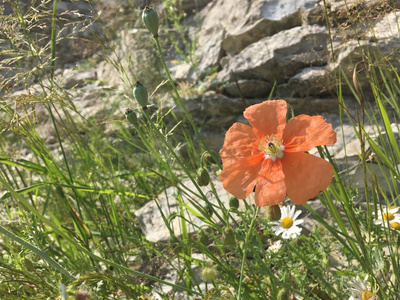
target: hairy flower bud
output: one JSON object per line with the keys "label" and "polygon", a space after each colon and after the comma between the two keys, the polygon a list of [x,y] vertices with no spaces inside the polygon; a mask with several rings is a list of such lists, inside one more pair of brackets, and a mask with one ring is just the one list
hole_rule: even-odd
{"label": "hairy flower bud", "polygon": [[133,89],[133,94],[136,100],[139,104],[141,106],[144,108],[148,105],[148,92],[146,88],[139,82],[137,81],[134,86]]}
{"label": "hairy flower bud", "polygon": [[125,116],[129,123],[130,123],[135,126],[139,123],[138,122],[137,117],[135,112],[129,108],[128,107],[125,111]]}
{"label": "hairy flower bud", "polygon": [[216,279],[218,273],[216,269],[211,267],[207,267],[202,270],[202,277],[204,281],[210,281]]}
{"label": "hairy flower bud", "polygon": [[158,34],[159,20],[157,12],[151,8],[147,6],[146,6],[143,11],[142,15],[142,19],[147,29],[152,33],[154,37],[158,37]]}
{"label": "hairy flower bud", "polygon": [[239,207],[239,200],[235,197],[231,197],[229,201],[229,205],[231,209],[238,209]]}
{"label": "hairy flower bud", "polygon": [[266,209],[266,217],[271,221],[276,221],[280,220],[281,216],[281,210],[279,206],[280,205],[273,205],[271,206],[267,206]]}
{"label": "hairy flower bud", "polygon": [[34,271],[34,265],[32,261],[30,259],[26,258],[23,261],[23,263],[26,269],[30,272]]}
{"label": "hairy flower bud", "polygon": [[223,234],[223,241],[224,245],[229,246],[231,246],[235,245],[236,242],[234,230],[232,228],[228,227],[229,228],[226,228]]}
{"label": "hairy flower bud", "polygon": [[196,180],[200,187],[201,186],[205,186],[209,184],[210,180],[209,172],[204,168],[199,168],[197,171],[197,176]]}

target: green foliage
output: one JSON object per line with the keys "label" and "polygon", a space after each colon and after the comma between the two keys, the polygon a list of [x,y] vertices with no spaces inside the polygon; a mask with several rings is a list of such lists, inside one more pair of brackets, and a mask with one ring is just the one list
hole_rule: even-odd
{"label": "green foliage", "polygon": [[[2,44],[0,68],[4,88],[0,104],[0,202],[2,206],[0,228],[0,299],[54,299],[59,296],[59,285],[66,284],[70,298],[79,290],[89,291],[93,299],[109,299],[122,294],[131,299],[144,299],[156,289],[164,299],[178,299],[178,292],[205,299],[293,299],[298,296],[307,299],[348,299],[349,278],[369,276],[370,289],[382,299],[395,299],[399,292],[399,230],[389,224],[375,225],[376,216],[385,212],[385,208],[399,205],[400,156],[398,135],[400,76],[393,65],[366,51],[363,61],[371,90],[361,92],[357,86],[357,77],[350,80],[345,70],[338,75],[337,96],[342,125],[348,118],[361,145],[359,164],[364,174],[364,188],[359,190],[349,187],[347,179],[352,168],[346,165],[340,170],[327,148],[319,148],[320,154],[335,166],[335,178],[329,188],[318,196],[327,214],[323,217],[310,205],[304,205],[308,219],[314,222],[313,230],[293,240],[282,240],[273,233],[271,222],[262,216],[258,208],[236,199],[225,205],[219,198],[213,181],[221,167],[218,155],[208,148],[186,108],[166,66],[161,45],[163,32],[152,41],[151,34],[142,32],[135,41],[146,45],[126,60],[113,55],[113,46],[103,39],[101,46],[107,51],[103,57],[114,66],[124,80],[127,92],[117,91],[112,96],[131,99],[134,79],[143,80],[152,92],[164,86],[164,72],[168,79],[170,96],[186,118],[178,120],[173,110],[165,109],[156,92],[150,95],[151,104],[145,109],[135,107],[133,125],[122,116],[116,119],[111,113],[118,107],[110,107],[102,120],[86,117],[76,108],[69,92],[60,86],[53,72],[57,62],[58,20],[54,10],[49,9],[54,2],[44,2],[37,7],[20,8],[18,1],[11,0],[13,16],[2,16]],[[175,187],[178,211],[171,213],[160,210],[161,217],[169,231],[169,243],[151,243],[144,237],[134,211],[155,198],[169,187]],[[172,9],[167,9],[168,23],[174,27],[185,45],[183,56],[196,70],[195,43],[186,39],[182,21],[184,14],[176,1],[163,1]],[[358,101],[357,115],[352,115],[340,92],[343,87],[350,89]],[[206,291],[201,290],[193,266],[213,271],[206,284]],[[13,94],[15,88],[27,87],[38,83],[38,92]],[[166,282],[166,270],[175,270],[181,284]],[[208,84],[219,86],[215,79],[215,70],[209,70]],[[40,131],[43,115],[50,124],[48,132]],[[156,288],[166,284],[172,288],[168,295]],[[282,241],[282,248],[276,251],[269,250],[276,241]],[[366,123],[373,124],[374,134],[367,133]],[[367,102],[363,95],[368,92],[373,95],[373,101]],[[188,214],[203,220],[200,227]],[[384,174],[378,179],[373,164]],[[100,94],[100,100],[107,102],[109,94]],[[202,173],[208,174],[195,174],[200,165]],[[83,70],[92,63],[80,65]],[[202,258],[195,258],[194,254],[202,254]],[[198,232],[189,234],[192,227]],[[206,153],[208,165],[204,166]]]}

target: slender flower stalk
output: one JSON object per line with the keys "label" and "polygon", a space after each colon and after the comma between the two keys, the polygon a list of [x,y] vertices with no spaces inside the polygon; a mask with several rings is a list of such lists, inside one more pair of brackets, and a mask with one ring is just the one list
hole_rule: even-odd
{"label": "slender flower stalk", "polygon": [[[158,32],[156,35],[148,28],[151,33],[153,34],[153,38],[155,42],[157,50],[160,56],[161,61],[165,72],[169,82],[173,90],[175,95],[174,100],[179,107],[181,107],[193,129],[198,139],[202,145],[211,155],[214,161],[222,168],[222,166],[220,162],[220,158],[216,154],[215,152],[210,150],[208,146],[205,142],[203,138],[193,120],[190,114],[187,110],[182,100],[174,82],[171,76],[168,68],[166,64],[162,49],[159,41]],[[146,28],[147,26],[145,22]]]}

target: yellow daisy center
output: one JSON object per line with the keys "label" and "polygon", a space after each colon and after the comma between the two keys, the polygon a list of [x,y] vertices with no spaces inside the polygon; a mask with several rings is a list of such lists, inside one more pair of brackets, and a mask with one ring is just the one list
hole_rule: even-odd
{"label": "yellow daisy center", "polygon": [[286,229],[290,228],[291,226],[292,228],[293,223],[293,219],[289,217],[284,217],[281,222],[282,227]]}
{"label": "yellow daisy center", "polygon": [[382,217],[383,217],[383,220],[389,220],[389,221],[394,219],[394,215],[392,213],[388,212],[389,213],[384,213]]}
{"label": "yellow daisy center", "polygon": [[399,230],[400,228],[400,223],[398,222],[391,222],[390,225],[393,229]]}
{"label": "yellow daisy center", "polygon": [[261,139],[259,146],[260,151],[262,151],[265,155],[266,159],[270,158],[274,161],[275,161],[277,157],[282,158],[284,153],[282,152],[285,148],[281,140],[280,140],[274,135],[270,136],[267,136]]}
{"label": "yellow daisy center", "polygon": [[373,296],[373,295],[370,291],[366,290],[362,292],[361,299],[363,300],[367,300],[372,298]]}

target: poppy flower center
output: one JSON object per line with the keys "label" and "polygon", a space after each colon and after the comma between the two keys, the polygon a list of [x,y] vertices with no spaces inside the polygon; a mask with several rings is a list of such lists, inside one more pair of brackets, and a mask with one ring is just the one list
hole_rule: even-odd
{"label": "poppy flower center", "polygon": [[367,300],[372,298],[373,296],[373,295],[370,291],[366,290],[362,292],[361,299],[363,300]]}
{"label": "poppy flower center", "polygon": [[284,217],[281,222],[282,227],[286,229],[290,229],[288,228],[292,227],[293,223],[293,219],[289,217]]}
{"label": "poppy flower center", "polygon": [[392,213],[388,212],[389,213],[384,213],[383,216],[383,220],[389,220],[389,221],[394,219],[394,215]]}
{"label": "poppy flower center", "polygon": [[393,229],[398,230],[400,229],[400,223],[398,222],[394,222],[390,223],[390,225]]}
{"label": "poppy flower center", "polygon": [[280,140],[274,135],[272,136],[267,136],[261,139],[259,146],[260,151],[261,151],[265,154],[264,157],[266,159],[273,159],[271,160],[275,162],[276,158],[282,158],[284,153],[282,152],[285,148],[281,140]]}

